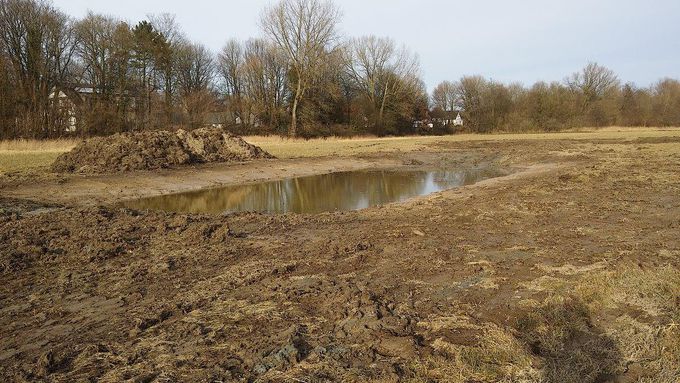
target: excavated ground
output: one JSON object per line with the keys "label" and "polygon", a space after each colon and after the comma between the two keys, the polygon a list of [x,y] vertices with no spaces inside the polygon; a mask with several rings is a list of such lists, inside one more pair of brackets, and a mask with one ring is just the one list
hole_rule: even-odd
{"label": "excavated ground", "polygon": [[196,163],[227,162],[236,162],[264,158],[273,158],[270,154],[221,128],[202,128],[189,131],[180,130],[176,132],[166,131],[157,131],[121,133],[105,137],[90,138],[80,143],[72,150],[59,156],[52,166],[53,172],[94,174],[123,172],[137,170],[152,170]]}
{"label": "excavated ground", "polygon": [[[488,162],[516,171],[512,175],[402,203],[353,212],[271,216],[252,213],[223,216],[197,216],[90,206],[92,200],[75,198],[71,188],[65,209],[36,210],[35,203],[4,199],[0,209],[0,373],[3,381],[264,382],[389,381],[428,382],[605,382],[675,382],[680,380],[680,144],[674,138],[625,141],[577,141],[557,140],[433,144],[426,152],[384,155],[402,166],[442,167]],[[34,185],[12,194],[54,203],[60,182],[47,189]],[[29,190],[51,191],[44,199]],[[379,156],[355,160],[382,163]]]}

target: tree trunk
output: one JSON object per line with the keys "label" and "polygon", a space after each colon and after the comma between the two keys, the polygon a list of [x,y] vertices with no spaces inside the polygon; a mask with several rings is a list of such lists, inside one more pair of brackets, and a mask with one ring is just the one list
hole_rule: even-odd
{"label": "tree trunk", "polygon": [[165,80],[165,114],[167,119],[166,123],[173,124],[172,117],[171,119],[172,113],[172,83],[170,71],[166,69]]}
{"label": "tree trunk", "polygon": [[384,116],[384,112],[386,104],[386,100],[388,96],[388,84],[386,84],[381,102],[381,105],[379,110],[378,129],[379,135],[383,134],[384,132],[383,120]]}
{"label": "tree trunk", "polygon": [[301,82],[298,78],[297,87],[293,102],[291,114],[291,122],[288,133],[289,137],[295,137],[297,133],[297,111],[299,100],[301,96],[302,86]]}
{"label": "tree trunk", "polygon": [[291,123],[288,131],[288,135],[292,138],[296,136],[297,128],[297,112],[298,100],[297,95],[294,99],[292,108],[291,119]]}

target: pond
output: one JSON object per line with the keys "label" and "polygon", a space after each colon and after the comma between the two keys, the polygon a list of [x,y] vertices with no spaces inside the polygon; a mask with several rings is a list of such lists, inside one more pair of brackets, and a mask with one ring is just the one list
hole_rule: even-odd
{"label": "pond", "polygon": [[500,170],[493,168],[476,168],[469,169],[442,171],[402,171],[372,170],[341,172],[238,185],[146,198],[123,203],[124,207],[141,210],[159,210],[190,213],[226,213],[250,211],[268,213],[318,213],[322,212],[358,210],[395,202],[401,202],[411,198],[475,183],[481,180],[504,175]]}

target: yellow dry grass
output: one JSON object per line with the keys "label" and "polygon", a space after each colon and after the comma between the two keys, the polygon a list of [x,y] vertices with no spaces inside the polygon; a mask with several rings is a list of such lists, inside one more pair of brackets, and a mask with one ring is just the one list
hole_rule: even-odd
{"label": "yellow dry grass", "polygon": [[[608,127],[609,128],[587,129],[583,128],[557,133],[535,133],[464,134],[448,136],[416,136],[383,138],[369,137],[341,138],[333,137],[307,140],[282,138],[277,136],[253,136],[243,137],[249,142],[259,146],[279,158],[321,157],[328,156],[350,156],[383,152],[405,152],[419,150],[438,143],[480,141],[545,140],[567,139],[580,140],[596,140],[600,139],[631,140],[642,138],[680,137],[680,128],[630,128]],[[78,143],[77,139],[58,139],[56,140],[18,140],[0,141],[0,174],[19,171],[41,170],[47,168],[59,154],[70,150]]]}
{"label": "yellow dry grass", "polygon": [[[608,310],[612,311],[630,309],[636,313],[635,318],[628,314],[620,315],[614,321],[601,321],[599,324],[605,335],[614,341],[620,352],[623,363],[638,363],[654,378],[641,378],[641,382],[663,382],[680,381],[680,370],[676,369],[680,361],[680,307],[677,302],[680,292],[680,271],[668,264],[652,267],[642,268],[632,262],[605,268],[597,267],[585,267],[575,280],[567,277],[577,275],[563,272],[564,267],[545,271],[567,278],[556,278],[547,274],[521,286],[531,290],[543,291],[549,295],[548,300],[563,300],[565,296],[573,297],[585,303],[592,313],[597,314]],[[540,303],[533,301],[524,301],[527,307],[540,307]],[[555,328],[545,327],[553,335]]]}
{"label": "yellow dry grass", "polygon": [[8,140],[0,141],[0,152],[16,151],[21,152],[39,152],[43,151],[64,152],[72,149],[80,140],[74,139],[64,139],[42,140],[36,140],[18,139],[16,140]]}
{"label": "yellow dry grass", "polygon": [[510,133],[488,134],[463,134],[447,136],[415,136],[382,138],[370,137],[340,138],[336,137],[312,139],[308,140],[283,138],[276,136],[249,136],[243,138],[247,141],[261,147],[279,158],[318,157],[325,156],[357,155],[384,152],[415,151],[436,143],[482,141],[542,140],[557,140],[561,139],[582,140],[633,140],[639,138],[680,137],[680,128],[627,128],[609,127],[596,129],[585,129],[556,133],[530,133],[524,134]]}
{"label": "yellow dry grass", "polygon": [[[540,372],[532,366],[532,359],[528,350],[508,331],[492,323],[486,323],[478,327],[480,334],[475,345],[467,346],[450,343],[440,338],[435,340],[432,345],[436,353],[422,362],[414,363],[409,366],[409,372],[405,381],[410,383],[441,382],[451,383],[478,382],[540,382]],[[452,326],[453,330],[462,327]]]}

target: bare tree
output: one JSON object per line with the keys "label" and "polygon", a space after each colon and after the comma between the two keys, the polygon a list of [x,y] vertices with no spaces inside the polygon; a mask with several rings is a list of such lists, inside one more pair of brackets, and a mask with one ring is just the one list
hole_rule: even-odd
{"label": "bare tree", "polygon": [[0,37],[5,56],[9,62],[20,93],[18,113],[25,133],[38,137],[62,134],[56,121],[55,108],[51,107],[49,96],[52,91],[66,82],[69,76],[76,43],[71,20],[68,16],[54,8],[49,2],[41,0],[0,0]]}
{"label": "bare tree", "polygon": [[288,60],[284,52],[272,43],[258,39],[252,39],[245,42],[244,55],[243,81],[245,92],[258,119],[271,128],[277,128],[282,121],[283,110],[288,97]]}
{"label": "bare tree", "polygon": [[664,126],[680,126],[680,81],[674,79],[666,78],[652,85],[651,93],[654,98],[653,105],[653,114],[657,124]]}
{"label": "bare tree", "polygon": [[457,89],[456,85],[452,82],[448,81],[443,81],[435,87],[432,93],[432,101],[433,107],[438,108],[444,111],[450,112],[456,109],[457,99]]}
{"label": "bare tree", "polygon": [[584,110],[594,102],[604,97],[613,90],[618,88],[620,83],[618,78],[613,71],[596,63],[590,63],[579,72],[576,72],[566,79],[567,85],[573,90],[581,93],[584,98],[583,106]]}
{"label": "bare tree", "polygon": [[146,15],[155,30],[162,34],[167,42],[171,45],[176,45],[189,42],[188,40],[178,23],[177,23],[175,14],[165,13],[158,14],[154,14]]}
{"label": "bare tree", "polygon": [[281,48],[287,54],[293,73],[292,80],[294,84],[292,88],[293,96],[291,111],[291,122],[288,135],[293,136],[297,135],[297,112],[298,106],[318,72],[319,68],[331,46],[337,39],[336,26],[340,18],[340,11],[332,2],[320,0],[283,0],[277,4],[266,9],[262,15],[260,25],[265,34]]}
{"label": "bare tree", "polygon": [[336,48],[328,54],[322,65],[318,68],[320,75],[309,85],[308,96],[304,101],[300,119],[309,122],[313,129],[308,129],[303,133],[307,136],[315,135],[331,126],[335,124],[338,115],[343,117],[344,113],[342,104],[343,98],[343,93],[341,85],[342,77],[344,70],[344,53],[340,48]]}
{"label": "bare tree", "polygon": [[241,43],[234,39],[232,39],[227,42],[218,55],[217,64],[218,71],[229,99],[230,108],[236,115],[240,119],[242,124],[246,124],[248,121],[249,114],[246,110],[246,102],[244,88],[244,75],[243,73],[245,64],[244,49]]}
{"label": "bare tree", "polygon": [[495,85],[492,81],[488,80],[481,76],[464,76],[457,84],[458,94],[457,98],[458,102],[458,106],[463,112],[464,118],[468,127],[475,132],[487,132],[495,128],[493,119],[492,102],[492,89]]}
{"label": "bare tree", "polygon": [[9,61],[4,53],[5,51],[2,47],[2,42],[0,39],[0,139],[13,138],[18,135],[17,127],[14,121],[16,114],[16,104],[18,100],[16,92],[16,79],[14,79]]}
{"label": "bare tree", "polygon": [[79,58],[83,66],[82,79],[92,86],[95,93],[104,93],[111,88],[110,83],[113,80],[108,72],[109,61],[114,54],[114,37],[118,22],[112,18],[88,12],[85,18],[77,22],[75,28],[79,41],[76,51]]}
{"label": "bare tree", "polygon": [[203,45],[195,43],[193,44],[188,44],[179,48],[178,54],[179,58],[177,67],[180,90],[183,94],[208,89],[212,82],[215,72],[214,59],[212,53]]}
{"label": "bare tree", "polygon": [[354,39],[348,44],[346,61],[348,70],[357,85],[363,92],[376,111],[375,126],[379,135],[384,123],[385,109],[391,101],[398,98],[405,92],[409,92],[418,86],[420,69],[417,56],[408,51],[405,47],[398,48],[393,40],[386,38],[381,38],[373,36],[369,36]]}
{"label": "bare tree", "polygon": [[174,70],[177,64],[177,47],[188,44],[189,40],[186,36],[177,22],[174,14],[166,13],[147,15],[153,27],[163,38],[165,42],[165,51],[160,54],[158,65],[163,81],[166,109],[166,113],[170,113],[175,95],[176,75]]}
{"label": "bare tree", "polygon": [[287,98],[288,66],[288,59],[284,52],[273,43],[260,39],[251,39],[242,44],[234,39],[227,42],[218,56],[217,68],[224,90],[229,100],[229,107],[240,119],[242,124],[247,125],[251,128],[258,124],[263,124],[270,128],[278,127],[281,117],[281,111]]}
{"label": "bare tree", "polygon": [[186,44],[178,48],[178,56],[177,69],[179,91],[185,111],[189,118],[191,127],[199,127],[203,122],[203,117],[209,110],[211,106],[212,100],[211,86],[214,78],[215,70],[214,58],[211,52],[204,46],[200,44]]}
{"label": "bare tree", "polygon": [[87,108],[79,108],[79,116],[82,122],[79,129],[82,134],[89,132],[99,134],[115,131],[126,130],[125,117],[130,101],[124,96],[128,90],[130,66],[130,58],[128,53],[131,48],[131,33],[127,24],[111,17],[90,13],[86,17],[76,23],[75,28],[79,43],[76,50],[80,71],[78,78],[80,84],[73,84],[66,91],[70,96],[72,102],[83,102],[77,91],[81,86],[91,87],[92,91]]}

